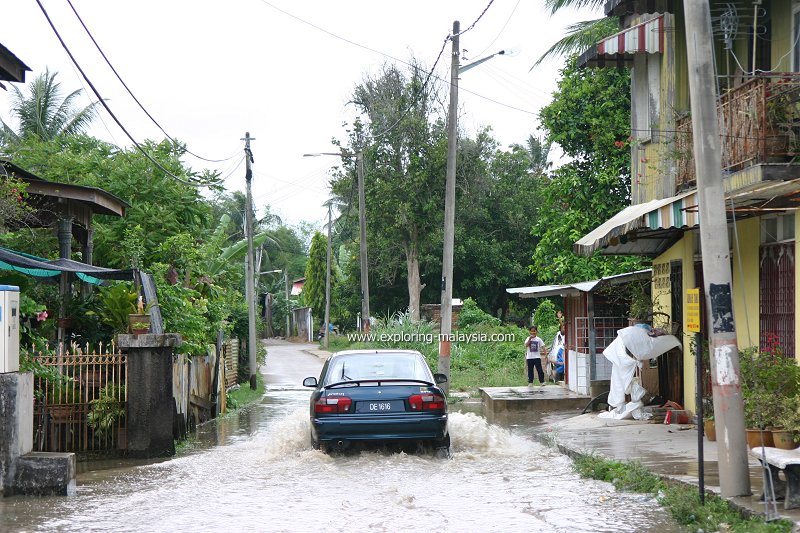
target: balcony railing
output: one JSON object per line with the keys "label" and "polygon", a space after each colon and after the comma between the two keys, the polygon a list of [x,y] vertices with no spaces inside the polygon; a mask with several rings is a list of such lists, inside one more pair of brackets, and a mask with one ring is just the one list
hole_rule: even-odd
{"label": "balcony railing", "polygon": [[[800,73],[786,73],[767,77],[757,77],[725,93],[719,100],[717,107],[718,125],[721,139],[722,169],[730,173],[754,165],[765,163],[786,162],[800,154]],[[678,167],[677,190],[681,191],[696,185],[695,166],[694,162],[691,117],[685,116],[677,121],[674,156]]]}

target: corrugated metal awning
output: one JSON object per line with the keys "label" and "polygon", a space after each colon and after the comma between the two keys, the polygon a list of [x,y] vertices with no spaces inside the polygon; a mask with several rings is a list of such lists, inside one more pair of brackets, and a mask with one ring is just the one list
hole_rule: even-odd
{"label": "corrugated metal awning", "polygon": [[638,271],[609,276],[596,280],[582,282],[570,284],[511,288],[505,290],[510,294],[515,294],[522,298],[539,298],[551,296],[564,296],[592,292],[601,285],[616,284],[623,283],[637,279],[649,279],[652,271],[650,268]]}
{"label": "corrugated metal awning", "polygon": [[[662,209],[666,206],[673,206],[677,201],[681,201],[694,193],[694,191],[688,191],[676,196],[633,205],[627,207],[583,237],[574,244],[574,252],[580,255],[589,256],[596,250],[600,248],[605,248],[609,245],[626,244],[628,240],[628,234],[638,229],[645,228],[652,230],[672,226],[673,221],[679,223],[673,216],[662,216]],[[634,255],[634,249],[629,252],[623,252]]]}
{"label": "corrugated metal awning", "polygon": [[627,62],[631,62],[635,54],[648,53],[652,54],[663,53],[665,48],[665,33],[667,29],[672,27],[672,15],[668,13],[658,15],[650,19],[635,25],[609,37],[605,38],[579,56],[577,62],[578,66],[586,67],[622,66]]}

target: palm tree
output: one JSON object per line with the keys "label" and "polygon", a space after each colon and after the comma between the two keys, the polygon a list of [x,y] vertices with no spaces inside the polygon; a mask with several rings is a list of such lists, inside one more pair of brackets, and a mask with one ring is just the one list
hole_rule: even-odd
{"label": "palm tree", "polygon": [[526,149],[530,163],[530,170],[536,175],[544,175],[546,170],[552,166],[552,163],[548,161],[548,158],[552,143],[530,134],[526,144]]}
{"label": "palm tree", "polygon": [[[619,31],[617,19],[604,17],[598,19],[576,22],[567,26],[567,35],[550,47],[536,62],[531,68],[531,70],[550,57],[561,55],[574,55],[582,52],[602,39]],[[582,8],[586,7],[601,8],[606,0],[545,0],[545,6],[554,14],[564,8]]]}
{"label": "palm tree", "polygon": [[11,86],[14,92],[12,112],[19,123],[19,129],[15,131],[1,119],[0,146],[18,142],[26,138],[34,138],[44,141],[50,141],[60,137],[83,133],[95,116],[95,102],[81,109],[76,109],[74,103],[82,91],[76,90],[61,99],[61,85],[55,80],[57,73],[46,70],[29,84],[28,88],[30,93],[27,97],[16,87]]}

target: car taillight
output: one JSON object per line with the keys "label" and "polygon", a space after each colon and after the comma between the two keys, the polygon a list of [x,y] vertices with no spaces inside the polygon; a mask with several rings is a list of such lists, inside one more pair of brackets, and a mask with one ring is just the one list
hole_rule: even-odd
{"label": "car taillight", "polygon": [[347,413],[351,412],[352,400],[348,397],[333,397],[331,398],[321,397],[315,402],[314,409],[315,413]]}
{"label": "car taillight", "polygon": [[435,394],[417,394],[409,397],[409,404],[412,411],[443,410],[446,408],[445,400],[441,395]]}

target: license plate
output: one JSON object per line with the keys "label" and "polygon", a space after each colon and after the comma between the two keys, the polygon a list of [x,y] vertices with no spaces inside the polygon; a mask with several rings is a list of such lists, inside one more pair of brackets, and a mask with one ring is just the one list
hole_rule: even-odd
{"label": "license plate", "polygon": [[363,401],[358,403],[356,412],[361,413],[380,413],[402,411],[404,410],[403,401]]}

